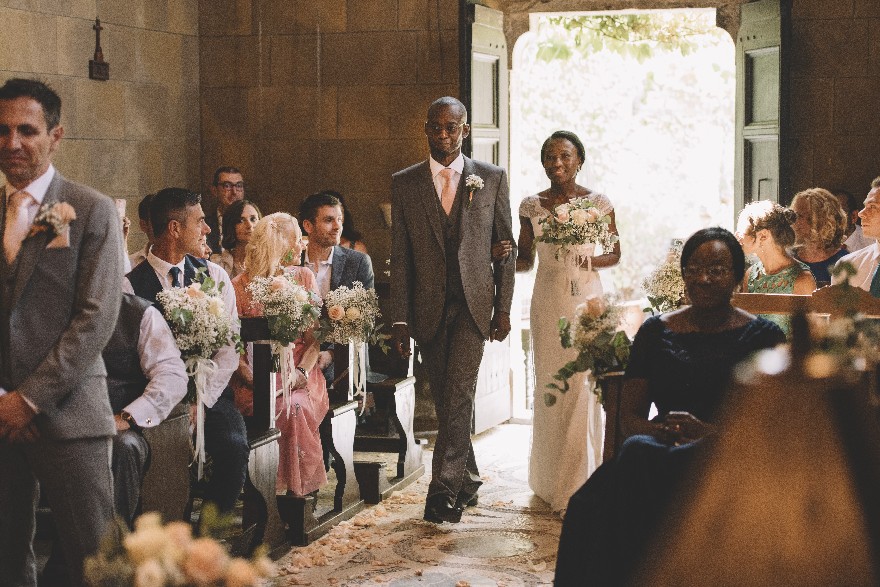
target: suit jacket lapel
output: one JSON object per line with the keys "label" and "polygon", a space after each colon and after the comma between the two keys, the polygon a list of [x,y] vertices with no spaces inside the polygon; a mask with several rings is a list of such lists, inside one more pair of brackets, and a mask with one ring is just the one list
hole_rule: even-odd
{"label": "suit jacket lapel", "polygon": [[341,284],[345,269],[345,265],[347,260],[347,255],[341,246],[335,246],[333,252],[333,260],[331,264],[331,272],[330,289],[331,291],[337,289]]}
{"label": "suit jacket lapel", "polygon": [[474,168],[473,161],[469,158],[463,155],[464,163],[460,180],[458,186],[456,197],[460,202],[461,211],[459,221],[459,227],[460,239],[465,233],[465,225],[468,220],[470,207],[468,199],[469,197],[469,191],[466,186],[466,178],[470,175],[474,173]]}
{"label": "suit jacket lapel", "polygon": [[424,174],[423,179],[418,182],[421,200],[419,203],[423,208],[429,224],[439,245],[445,254],[445,241],[442,212],[438,204],[438,198],[431,174],[430,163],[426,160],[423,166]]}
{"label": "suit jacket lapel", "polygon": [[[12,307],[16,304],[31,276],[37,261],[42,255],[51,237],[50,231],[42,231],[33,236],[26,237],[21,246],[15,278],[15,284],[11,301]],[[56,171],[40,207],[49,206],[60,200],[60,195],[63,179],[60,174]]]}

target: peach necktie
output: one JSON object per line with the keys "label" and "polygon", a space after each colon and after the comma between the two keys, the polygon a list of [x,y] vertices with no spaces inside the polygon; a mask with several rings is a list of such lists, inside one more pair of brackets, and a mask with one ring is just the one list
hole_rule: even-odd
{"label": "peach necktie", "polygon": [[7,263],[12,263],[17,255],[26,236],[29,229],[28,209],[27,205],[31,196],[27,191],[18,191],[11,195],[8,199],[5,222],[5,228],[3,242]]}
{"label": "peach necktie", "polygon": [[447,216],[451,213],[456,191],[453,185],[453,175],[454,171],[450,168],[444,168],[440,173],[443,178],[443,187],[441,195],[441,204]]}

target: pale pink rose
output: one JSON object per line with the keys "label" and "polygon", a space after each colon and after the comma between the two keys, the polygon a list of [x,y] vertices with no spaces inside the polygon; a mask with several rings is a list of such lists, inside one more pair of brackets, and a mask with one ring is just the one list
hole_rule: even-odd
{"label": "pale pink rose", "polygon": [[338,321],[343,319],[346,315],[346,311],[342,306],[338,305],[334,305],[328,308],[328,315],[331,320]]}
{"label": "pale pink rose", "polygon": [[68,202],[59,202],[52,207],[52,212],[62,224],[68,224],[77,218],[75,210]]}
{"label": "pale pink rose", "polygon": [[198,283],[194,283],[186,288],[186,292],[188,296],[194,299],[203,299],[207,297],[205,293],[201,289],[201,285]]}
{"label": "pale pink rose", "polygon": [[351,307],[346,310],[345,315],[347,320],[352,321],[358,320],[361,316],[361,311],[355,307]]}
{"label": "pale pink rose", "polygon": [[135,571],[134,584],[135,587],[163,587],[165,584],[166,574],[161,564],[156,560],[148,560],[137,567]]}
{"label": "pale pink rose", "polygon": [[588,316],[595,319],[600,317],[606,310],[606,305],[604,299],[600,297],[591,297],[586,300],[583,305],[583,312]]}
{"label": "pale pink rose", "polygon": [[289,283],[287,279],[281,276],[277,276],[272,278],[270,285],[270,290],[274,292],[279,291],[288,287]]}
{"label": "pale pink rose", "polygon": [[571,218],[573,223],[580,226],[587,224],[588,220],[588,211],[581,209],[576,209],[571,212]]}
{"label": "pale pink rose", "polygon": [[253,566],[246,560],[239,558],[231,560],[226,570],[225,581],[226,587],[252,587],[258,583],[260,576]]}
{"label": "pale pink rose", "polygon": [[139,565],[151,559],[160,558],[167,546],[170,546],[168,539],[161,526],[152,526],[137,530],[133,533],[127,535],[123,540],[123,545],[131,560],[135,565]]}
{"label": "pale pink rose", "polygon": [[587,222],[593,223],[597,221],[600,217],[599,211],[595,208],[591,208],[586,211],[587,213]]}
{"label": "pale pink rose", "polygon": [[175,549],[184,549],[188,547],[192,541],[192,528],[190,524],[180,521],[171,521],[165,527],[165,533]]}
{"label": "pale pink rose", "polygon": [[134,522],[134,527],[136,532],[148,529],[149,528],[162,527],[162,518],[160,513],[156,512],[147,512],[138,517]]}
{"label": "pale pink rose", "polygon": [[214,540],[209,538],[199,538],[194,540],[182,562],[183,571],[191,580],[200,585],[209,585],[223,578],[225,569],[229,560],[229,556],[224,547]]}

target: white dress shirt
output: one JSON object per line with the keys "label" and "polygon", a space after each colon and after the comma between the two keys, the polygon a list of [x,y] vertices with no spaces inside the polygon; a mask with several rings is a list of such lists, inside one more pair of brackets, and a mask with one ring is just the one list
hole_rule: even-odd
{"label": "white dress shirt", "polygon": [[[436,161],[430,156],[429,161],[432,178],[438,198],[441,199],[444,186],[444,180],[440,174],[446,167]],[[451,181],[453,188],[457,191],[458,186],[463,172],[464,159],[461,153],[458,156],[448,167],[454,171]]]}
{"label": "white dress shirt", "polygon": [[[239,356],[233,344],[228,344],[217,351],[212,358],[217,365],[215,372],[207,381],[207,386],[204,404],[209,408],[213,406],[228,384],[239,363]],[[230,278],[224,269],[211,261],[207,261],[208,269],[208,274],[218,285],[223,284],[220,296],[223,301],[227,314],[233,325],[233,330],[237,335],[240,331],[240,323],[238,318],[235,294]],[[151,249],[146,260],[153,268],[162,286],[163,290],[172,287],[170,272],[172,265],[154,255]],[[123,281],[123,291],[129,293],[135,293],[127,276]],[[184,259],[176,265],[181,271],[181,279],[183,279]]]}
{"label": "white dress shirt", "polygon": [[[848,262],[855,266],[857,272],[855,276],[850,278],[850,285],[864,289],[866,291],[870,291],[871,282],[880,261],[880,246],[876,241],[871,245],[849,254],[841,258],[835,263],[835,267],[844,262]],[[832,277],[832,283],[835,284],[842,282],[842,278]]]}
{"label": "white dress shirt", "polygon": [[327,260],[320,261],[316,264],[309,261],[308,252],[306,249],[304,261],[304,266],[308,267],[315,274],[319,292],[322,298],[326,296],[330,291],[331,281],[332,264],[335,247],[331,248]]}
{"label": "white dress shirt", "polygon": [[141,428],[155,427],[166,418],[172,410],[186,395],[188,379],[184,363],[169,326],[157,308],[151,306],[146,309],[140,324],[138,347],[141,368],[149,381],[143,394],[124,408]]}
{"label": "white dress shirt", "polygon": [[[55,174],[55,169],[51,163],[46,172],[28,185],[22,190],[29,193],[32,198],[24,202],[27,208],[28,220],[29,224],[32,224],[42,204],[50,184]],[[13,194],[20,191],[7,182],[5,189],[5,198],[4,203]],[[39,411],[34,403],[28,398],[22,395],[25,402],[33,409],[35,413],[39,413]],[[8,392],[0,386],[0,397]]]}

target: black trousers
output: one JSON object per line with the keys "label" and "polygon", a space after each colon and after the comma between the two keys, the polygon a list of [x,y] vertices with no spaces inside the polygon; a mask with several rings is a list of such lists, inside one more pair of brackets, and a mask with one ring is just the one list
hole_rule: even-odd
{"label": "black trousers", "polygon": [[204,429],[206,453],[212,458],[212,472],[207,484],[204,498],[206,502],[213,502],[222,513],[231,511],[240,495],[246,478],[249,450],[246,428],[243,418],[234,403],[231,389],[227,388],[214,405],[205,411],[205,425]]}

